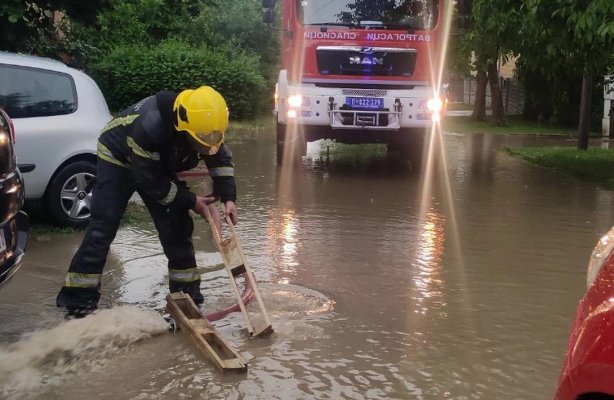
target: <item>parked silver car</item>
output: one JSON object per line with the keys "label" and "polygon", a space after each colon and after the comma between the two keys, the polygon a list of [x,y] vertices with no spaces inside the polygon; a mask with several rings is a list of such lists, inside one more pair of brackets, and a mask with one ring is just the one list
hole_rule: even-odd
{"label": "parked silver car", "polygon": [[24,177],[26,200],[41,201],[44,210],[48,211],[55,222],[60,225],[77,227],[86,225],[89,219],[91,194],[95,173],[97,139],[101,130],[111,117],[107,104],[98,86],[89,76],[58,61],[50,59],[4,52],[0,52],[0,105],[13,120],[18,136],[15,147],[18,165]]}

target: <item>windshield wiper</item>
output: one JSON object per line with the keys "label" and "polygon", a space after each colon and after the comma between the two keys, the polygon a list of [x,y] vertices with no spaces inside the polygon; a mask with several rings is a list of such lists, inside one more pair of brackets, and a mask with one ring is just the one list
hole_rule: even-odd
{"label": "windshield wiper", "polygon": [[346,27],[356,28],[360,27],[357,24],[353,23],[332,22],[331,22],[317,22],[313,23],[307,23],[303,25],[310,26],[339,26]]}

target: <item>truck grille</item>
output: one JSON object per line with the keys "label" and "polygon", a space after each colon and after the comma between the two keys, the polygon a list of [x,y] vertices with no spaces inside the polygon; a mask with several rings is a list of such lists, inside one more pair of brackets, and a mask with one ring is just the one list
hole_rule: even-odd
{"label": "truck grille", "polygon": [[387,96],[387,90],[379,89],[343,89],[342,94],[346,96],[351,96],[372,97],[383,97]]}
{"label": "truck grille", "polygon": [[407,78],[412,76],[415,68],[417,54],[415,49],[399,48],[366,47],[352,46],[318,46],[316,50],[316,56],[319,73],[323,75],[376,76],[383,76],[402,77]]}

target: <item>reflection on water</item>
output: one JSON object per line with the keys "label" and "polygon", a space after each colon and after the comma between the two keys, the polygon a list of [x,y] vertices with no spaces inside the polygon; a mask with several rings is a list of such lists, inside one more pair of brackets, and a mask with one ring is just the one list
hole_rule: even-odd
{"label": "reflection on water", "polygon": [[[249,363],[246,376],[221,376],[181,334],[160,333],[168,277],[166,263],[153,225],[122,228],[113,244],[103,278],[102,305],[114,308],[128,304],[140,307],[101,325],[95,318],[81,320],[81,328],[65,331],[69,325],[55,309],[54,298],[82,234],[32,238],[22,270],[0,294],[0,339],[12,347],[0,347],[0,394],[21,392],[26,399],[288,399],[343,398],[366,399],[508,399],[540,400],[552,396],[575,306],[584,289],[586,261],[595,242],[614,222],[614,194],[496,152],[500,146],[551,145],[555,139],[449,134],[441,135],[431,177],[390,159],[380,147],[324,148],[313,142],[299,168],[279,169],[275,164],[274,143],[250,138],[232,146],[237,170],[240,222],[236,229],[259,284],[276,333],[266,339],[248,339],[240,313],[234,313],[214,324]],[[228,278],[213,247],[207,224],[197,219],[194,241],[207,313],[225,307],[234,301]],[[59,360],[67,357],[75,362],[66,368]],[[116,339],[132,332],[131,340]]]}
{"label": "reflection on water", "polygon": [[292,210],[289,210],[282,215],[282,222],[283,226],[282,237],[283,241],[282,254],[282,260],[284,267],[284,272],[291,272],[291,269],[297,265],[294,256],[296,255],[297,243],[297,221]]}
{"label": "reflection on water", "polygon": [[[418,244],[417,253],[414,265],[418,268],[414,273],[413,279],[415,287],[420,294],[416,299],[418,304],[422,303],[424,299],[438,298],[442,297],[443,283],[440,276],[442,258],[444,250],[445,234],[445,230],[444,226],[445,220],[442,215],[441,215],[432,210],[426,212],[425,219],[418,232]],[[422,308],[421,313],[427,313],[426,309]]]}

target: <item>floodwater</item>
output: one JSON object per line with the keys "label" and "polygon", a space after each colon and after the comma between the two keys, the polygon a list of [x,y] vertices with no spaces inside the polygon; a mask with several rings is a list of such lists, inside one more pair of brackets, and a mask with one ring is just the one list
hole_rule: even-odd
{"label": "floodwater", "polygon": [[[166,292],[166,264],[152,224],[121,228],[112,247],[103,279],[102,311],[81,320],[65,321],[53,302],[82,234],[32,236],[22,270],[0,294],[0,398],[11,399],[444,399],[494,399],[541,400],[553,397],[575,308],[584,291],[587,260],[596,241],[614,223],[613,193],[513,158],[497,150],[504,146],[563,144],[573,146],[575,141],[536,137],[464,135],[447,132],[444,137],[445,165],[441,157],[424,193],[425,174],[404,168],[375,146],[365,146],[362,156],[356,147],[325,149],[321,143],[311,143],[302,166],[291,170],[275,167],[273,140],[241,139],[232,144],[238,179],[240,223],[237,227],[245,253],[256,275],[275,333],[267,338],[248,338],[241,315],[236,312],[213,324],[248,363],[247,374],[220,374],[181,333],[169,333],[162,317]],[[229,282],[205,223],[197,222],[194,241],[202,274],[205,313],[223,308],[234,302]]]}

